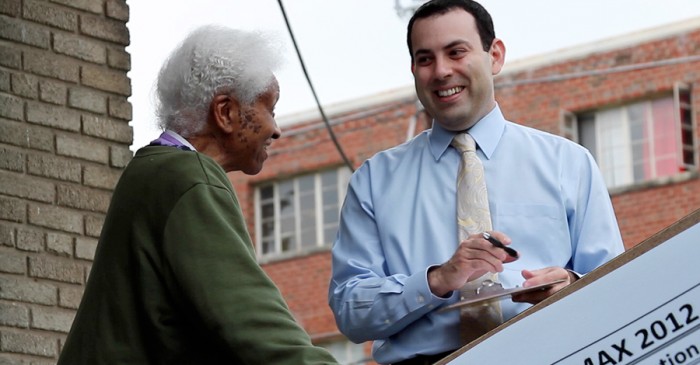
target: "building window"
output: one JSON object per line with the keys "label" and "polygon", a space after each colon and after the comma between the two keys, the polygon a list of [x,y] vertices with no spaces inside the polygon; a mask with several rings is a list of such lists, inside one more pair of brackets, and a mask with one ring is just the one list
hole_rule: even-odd
{"label": "building window", "polygon": [[346,168],[338,168],[269,183],[257,187],[255,192],[256,210],[256,232],[258,257],[265,257],[301,253],[317,247],[329,246],[335,237],[338,225],[339,213],[351,172]]}
{"label": "building window", "polygon": [[[575,122],[577,129],[576,137],[581,144],[589,149],[598,163],[608,188],[626,186],[660,178],[672,176],[691,169],[696,165],[694,149],[691,95],[687,88],[676,87],[673,95],[637,102],[613,108],[576,115]],[[564,124],[571,124],[570,114]]]}
{"label": "building window", "polygon": [[338,362],[339,364],[346,365],[356,365],[365,364],[373,360],[370,357],[365,355],[364,344],[356,344],[346,339],[336,341],[323,343],[319,343],[319,346],[324,348],[329,351]]}

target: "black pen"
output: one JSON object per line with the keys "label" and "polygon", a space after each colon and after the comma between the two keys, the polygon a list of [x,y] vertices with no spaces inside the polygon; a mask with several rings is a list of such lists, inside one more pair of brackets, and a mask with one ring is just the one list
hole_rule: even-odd
{"label": "black pen", "polygon": [[511,248],[504,245],[504,244],[494,237],[488,232],[483,232],[482,236],[494,246],[502,249],[506,251],[506,253],[512,257],[517,258],[518,258],[518,252],[515,250]]}

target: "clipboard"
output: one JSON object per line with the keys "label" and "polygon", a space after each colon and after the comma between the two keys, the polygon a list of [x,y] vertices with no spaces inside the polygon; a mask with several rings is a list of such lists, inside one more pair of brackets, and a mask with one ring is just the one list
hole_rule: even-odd
{"label": "clipboard", "polygon": [[489,301],[509,298],[513,295],[518,294],[541,290],[546,290],[559,283],[565,282],[565,279],[561,279],[550,282],[525,288],[523,287],[516,287],[507,289],[503,288],[501,283],[495,282],[486,283],[485,285],[475,290],[473,294],[464,296],[462,300],[444,307],[439,310],[441,312],[460,308],[466,306],[481,304]]}

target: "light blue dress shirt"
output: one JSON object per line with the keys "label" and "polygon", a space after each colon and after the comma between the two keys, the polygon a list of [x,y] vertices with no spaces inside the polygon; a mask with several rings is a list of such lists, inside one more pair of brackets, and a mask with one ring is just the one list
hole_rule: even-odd
{"label": "light blue dress shirt", "polygon": [[[422,354],[434,354],[459,349],[459,311],[437,312],[440,307],[457,301],[457,293],[446,299],[432,295],[427,282],[427,271],[430,266],[445,263],[453,254],[458,244],[456,216],[456,178],[460,155],[450,144],[454,134],[434,123],[433,128],[398,146],[379,153],[364,163],[352,176],[341,214],[339,231],[332,249],[332,276],[329,292],[329,302],[340,331],[355,343],[374,340],[373,357],[378,363],[391,363]],[[506,265],[499,277],[505,289],[523,284],[520,270],[559,266],[585,274],[623,252],[624,248],[610,198],[595,161],[585,148],[564,138],[506,121],[498,106],[469,130],[478,145],[477,153],[484,164],[493,228],[512,237],[512,247],[520,253],[520,259]],[[505,320],[509,319],[530,306],[504,299],[501,303]]]}

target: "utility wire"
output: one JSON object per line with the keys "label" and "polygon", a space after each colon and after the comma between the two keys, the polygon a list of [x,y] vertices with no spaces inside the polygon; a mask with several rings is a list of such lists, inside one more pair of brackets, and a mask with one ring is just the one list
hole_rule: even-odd
{"label": "utility wire", "polygon": [[318,98],[306,68],[292,30],[283,5],[282,0],[278,0],[279,6],[285,21],[286,25],[304,74],[314,98],[319,111],[328,131],[331,138],[337,150],[348,167],[354,172],[354,167],[344,152],[335,135],[328,119],[326,116]]}

